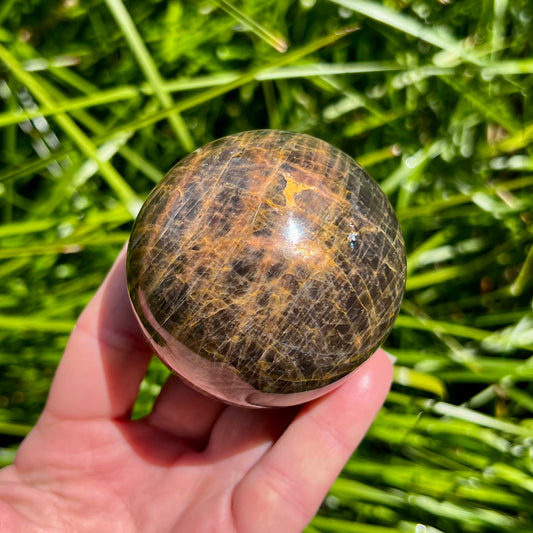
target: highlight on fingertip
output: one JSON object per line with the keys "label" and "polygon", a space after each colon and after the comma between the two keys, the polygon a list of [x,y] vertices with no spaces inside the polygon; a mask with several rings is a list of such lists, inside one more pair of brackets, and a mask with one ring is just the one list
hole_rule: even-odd
{"label": "highlight on fingertip", "polygon": [[395,356],[384,350],[383,351],[393,365],[397,362],[398,358]]}

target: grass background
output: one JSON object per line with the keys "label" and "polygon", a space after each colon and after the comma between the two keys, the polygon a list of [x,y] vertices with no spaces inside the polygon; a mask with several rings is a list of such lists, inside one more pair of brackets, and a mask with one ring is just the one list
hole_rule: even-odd
{"label": "grass background", "polygon": [[[0,464],[9,464],[20,440],[35,421],[43,405],[53,373],[75,319],[98,286],[126,238],[141,201],[170,166],[194,148],[222,135],[253,128],[281,128],[313,134],[343,149],[365,166],[388,194],[398,214],[407,244],[409,273],[405,302],[385,348],[398,357],[393,390],[362,446],[346,466],[307,532],[452,532],[533,531],[533,421],[533,317],[532,300],[533,108],[531,104],[533,81],[533,4],[527,0],[389,0],[382,2],[363,0],[3,0],[0,4],[0,440]],[[167,373],[155,360],[141,389],[135,415],[143,416]]]}

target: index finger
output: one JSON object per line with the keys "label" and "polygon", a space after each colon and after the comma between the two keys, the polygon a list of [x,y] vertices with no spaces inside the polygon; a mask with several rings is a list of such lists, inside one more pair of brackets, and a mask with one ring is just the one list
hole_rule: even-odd
{"label": "index finger", "polygon": [[72,332],[53,381],[46,408],[56,416],[69,419],[114,418],[127,416],[135,401],[139,386],[147,369],[152,351],[142,333],[130,303],[127,289],[125,264],[126,248],[124,247],[98,291],[80,316]]}

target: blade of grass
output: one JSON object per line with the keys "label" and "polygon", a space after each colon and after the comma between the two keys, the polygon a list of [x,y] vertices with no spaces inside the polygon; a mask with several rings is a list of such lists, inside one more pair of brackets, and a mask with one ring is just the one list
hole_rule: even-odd
{"label": "blade of grass", "polygon": [[[78,168],[69,181],[67,189],[69,196],[83,184],[98,172],[98,165],[96,161],[92,159],[86,161]],[[118,134],[113,138],[107,141],[97,148],[97,151],[99,159],[106,161],[110,160],[122,147],[124,147],[133,134],[132,132]]]}
{"label": "blade of grass", "polygon": [[457,57],[479,66],[482,62],[474,55],[467,51],[464,45],[452,37],[450,31],[445,28],[427,26],[412,17],[399,12],[380,4],[366,0],[330,0],[330,1],[357,12],[375,20],[379,23],[387,25],[397,30],[420,39],[452,54]]}
{"label": "blade of grass", "polygon": [[367,73],[386,72],[402,70],[404,68],[391,62],[357,62],[353,63],[345,63],[341,64],[329,63],[314,63],[307,65],[297,65],[279,68],[273,71],[257,75],[256,79],[261,80],[273,80],[332,75],[359,74]]}
{"label": "blade of grass", "polygon": [[483,150],[481,150],[481,155],[485,156],[513,152],[517,151],[529,145],[533,140],[533,122],[522,126],[520,130],[496,143],[488,146]]}
{"label": "blade of grass", "polygon": [[6,259],[19,257],[52,254],[70,254],[80,252],[87,247],[94,246],[100,247],[107,245],[121,245],[125,243],[129,236],[129,232],[115,232],[109,235],[100,235],[97,240],[93,237],[64,243],[60,242],[56,242],[45,244],[29,245],[11,248],[0,248],[0,259]]}
{"label": "blade of grass", "polygon": [[400,220],[406,220],[412,218],[430,216],[442,210],[472,202],[473,198],[476,193],[484,193],[497,194],[503,191],[510,191],[532,186],[533,184],[533,177],[529,176],[524,176],[501,182],[489,183],[482,189],[476,189],[467,194],[463,193],[451,196],[445,199],[440,199],[429,202],[423,205],[410,206],[404,209],[398,210],[396,214]]}
{"label": "blade of grass", "polygon": [[2,25],[4,20],[10,12],[16,0],[5,0],[0,6],[0,26]]}
{"label": "blade of grass", "polygon": [[361,119],[346,126],[343,131],[344,135],[347,137],[359,136],[373,129],[379,128],[386,124],[389,124],[394,121],[405,117],[409,112],[405,109],[400,108],[397,110],[387,112],[381,116],[372,116]]}
{"label": "blade of grass", "polygon": [[492,62],[481,69],[481,74],[486,77],[498,75],[510,75],[533,74],[533,59],[517,59],[515,60],[508,60]]}
{"label": "blade of grass", "polygon": [[0,434],[5,435],[17,436],[24,437],[29,433],[32,428],[32,426],[21,424],[16,424],[5,422],[0,422]]}
{"label": "blade of grass", "polygon": [[493,4],[494,14],[492,25],[491,45],[493,50],[492,57],[494,59],[496,51],[501,49],[504,44],[505,36],[505,16],[508,6],[508,0],[494,0]]}
{"label": "blade of grass", "polygon": [[396,213],[399,220],[406,220],[414,218],[429,216],[439,211],[468,203],[472,201],[471,196],[466,194],[458,194],[445,199],[435,200],[422,205],[408,206],[402,209],[398,209]]}
{"label": "blade of grass", "polygon": [[415,529],[400,529],[393,527],[380,526],[376,525],[360,523],[336,518],[331,518],[318,515],[313,520],[311,525],[318,528],[320,531],[336,533],[405,533],[411,531],[415,533]]}
{"label": "blade of grass", "polygon": [[533,314],[527,313],[520,319],[516,323],[495,332],[484,340],[482,346],[486,349],[493,351],[508,352],[518,347],[522,347],[529,350],[533,344]]}
{"label": "blade of grass", "polygon": [[494,477],[505,481],[513,485],[517,485],[529,492],[533,492],[533,479],[524,472],[504,463],[495,463],[487,470],[486,475],[489,479]]}
{"label": "blade of grass", "polygon": [[0,330],[5,329],[15,331],[28,331],[54,333],[70,333],[75,323],[73,320],[65,320],[55,319],[51,321],[37,317],[28,316],[0,315]]}
{"label": "blade of grass", "polygon": [[12,124],[16,124],[26,120],[35,118],[41,116],[48,117],[56,114],[67,113],[79,109],[98,106],[134,98],[141,94],[141,90],[130,86],[122,86],[122,87],[101,91],[92,94],[88,96],[73,98],[63,101],[55,102],[54,107],[50,108],[44,106],[32,111],[16,110],[8,112],[0,113],[0,127]]}
{"label": "blade of grass", "polygon": [[[392,507],[401,507],[405,505],[405,499],[401,496],[397,494],[392,494],[388,492],[368,485],[359,481],[352,479],[348,479],[341,477],[336,480],[330,490],[330,494],[336,495],[343,498],[356,498],[359,500],[381,504],[385,504]],[[357,462],[352,461],[348,466],[344,473],[350,473],[356,471],[356,466]]]}
{"label": "blade of grass", "polygon": [[463,256],[480,252],[491,246],[492,243],[485,237],[476,237],[457,242],[446,244],[421,252],[417,257],[417,266],[420,267],[441,263],[459,258]]}
{"label": "blade of grass", "polygon": [[533,278],[533,245],[530,245],[526,258],[522,266],[518,275],[514,281],[509,288],[511,295],[516,296],[520,295],[531,285]]}
{"label": "blade of grass", "polygon": [[15,222],[4,224],[0,227],[0,238],[4,238],[8,236],[16,236],[31,233],[41,232],[57,225],[57,219],[36,219],[34,220],[28,220],[21,222]]}
{"label": "blade of grass", "polygon": [[515,435],[532,438],[533,436],[533,430],[519,425],[497,419],[474,410],[454,405],[440,401],[434,403],[430,401],[425,405],[434,413],[444,416],[455,418],[473,423],[480,426]]}
{"label": "blade of grass", "polygon": [[447,394],[445,385],[441,380],[434,376],[413,370],[409,368],[400,366],[395,366],[394,371],[394,382],[398,384],[434,394],[443,399]]}
{"label": "blade of grass", "polygon": [[[171,96],[165,89],[163,81],[156,65],[138,31],[131,17],[122,0],[105,0],[108,7],[122,31],[131,50],[138,62],[141,69],[148,80],[154,92],[161,104],[165,109],[171,109],[174,104]],[[167,117],[177,136],[187,152],[191,152],[194,148],[194,142],[187,126],[177,109],[170,112]]]}
{"label": "blade of grass", "polygon": [[451,335],[481,341],[491,335],[490,331],[480,329],[453,323],[403,315],[397,317],[394,328],[401,328],[416,329]]}
{"label": "blade of grass", "polygon": [[419,265],[419,261],[420,257],[427,252],[442,245],[450,240],[454,233],[451,228],[446,228],[434,234],[421,244],[417,246],[418,247],[408,254],[407,261],[407,271],[410,275]]}
{"label": "blade of grass", "polygon": [[[389,195],[396,191],[402,184],[421,175],[424,170],[425,166],[429,163],[431,159],[439,155],[446,145],[443,140],[437,140],[420,149],[415,154],[404,158],[396,170],[393,172],[384,180],[379,184],[385,193]],[[397,210],[401,213],[401,207]],[[402,206],[404,210],[406,206]]]}
{"label": "blade of grass", "polygon": [[362,167],[367,168],[380,163],[389,159],[398,157],[401,151],[397,145],[393,145],[370,152],[365,153],[357,156],[357,161]]}
{"label": "blade of grass", "polygon": [[279,52],[282,53],[286,52],[288,48],[288,43],[286,39],[278,33],[268,29],[247,15],[241,10],[237,8],[227,0],[213,0],[217,5],[260,38]]}

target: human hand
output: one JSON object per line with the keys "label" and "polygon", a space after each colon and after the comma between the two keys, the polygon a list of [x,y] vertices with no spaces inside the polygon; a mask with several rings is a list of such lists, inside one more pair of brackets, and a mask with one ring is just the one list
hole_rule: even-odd
{"label": "human hand", "polygon": [[172,375],[164,386],[149,417],[133,422],[129,416],[152,353],[139,329],[129,303],[125,278],[125,256],[122,252],[103,284],[77,322],[57,371],[47,404],[37,424],[21,445],[13,465],[0,471],[0,530],[4,533],[42,532],[185,533],[195,532],[238,533],[299,533],[313,517],[327,491],[366,432],[388,392],[391,381],[391,363],[380,349],[336,390],[299,408],[252,410],[228,406],[192,390]]}

